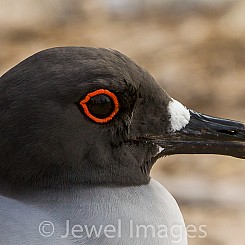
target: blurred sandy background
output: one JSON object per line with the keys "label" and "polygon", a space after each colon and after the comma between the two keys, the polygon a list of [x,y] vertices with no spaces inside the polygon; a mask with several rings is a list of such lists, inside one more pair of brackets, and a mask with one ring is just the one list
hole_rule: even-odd
{"label": "blurred sandy background", "polygon": [[[37,51],[50,47],[67,45],[106,47],[116,49],[124,53],[148,70],[158,80],[171,96],[177,99],[190,108],[212,115],[245,121],[245,1],[217,0],[100,0],[67,1],[63,0],[44,0],[40,1],[30,0],[0,0],[0,75],[18,62]],[[217,156],[190,156],[189,155],[163,158],[156,164],[152,175],[171,191],[180,205],[187,224],[206,225],[208,236],[204,239],[196,237],[189,240],[189,244],[208,245],[245,245],[245,162],[234,158]]]}

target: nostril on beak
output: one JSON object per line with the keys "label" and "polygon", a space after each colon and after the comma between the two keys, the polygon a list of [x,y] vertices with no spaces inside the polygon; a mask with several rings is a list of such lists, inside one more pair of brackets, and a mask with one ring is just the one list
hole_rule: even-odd
{"label": "nostril on beak", "polygon": [[237,135],[237,131],[233,130],[217,130],[217,132],[228,135]]}

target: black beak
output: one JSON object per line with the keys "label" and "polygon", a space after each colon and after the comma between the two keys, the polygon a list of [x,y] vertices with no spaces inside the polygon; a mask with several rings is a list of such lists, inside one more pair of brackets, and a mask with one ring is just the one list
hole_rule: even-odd
{"label": "black beak", "polygon": [[231,120],[213,117],[201,114],[190,110],[191,117],[190,118],[190,122],[184,128],[179,131],[170,133],[166,135],[150,137],[149,140],[159,145],[164,148],[161,155],[188,154],[212,154],[227,155],[239,158],[245,159],[245,126],[243,123]]}

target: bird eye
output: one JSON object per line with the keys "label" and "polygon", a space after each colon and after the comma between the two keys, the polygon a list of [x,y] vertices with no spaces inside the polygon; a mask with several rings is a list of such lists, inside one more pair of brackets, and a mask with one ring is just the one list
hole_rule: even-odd
{"label": "bird eye", "polygon": [[119,110],[119,104],[116,95],[108,90],[103,89],[99,89],[86,95],[85,99],[81,100],[80,103],[85,113],[89,118],[98,123],[105,123],[113,119],[113,118],[117,113]]}

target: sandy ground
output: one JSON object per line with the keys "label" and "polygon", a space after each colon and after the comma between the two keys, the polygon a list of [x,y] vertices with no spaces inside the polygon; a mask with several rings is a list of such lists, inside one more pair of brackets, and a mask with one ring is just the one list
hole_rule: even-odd
{"label": "sandy ground", "polygon": [[[242,17],[245,10],[245,5],[243,1],[221,7],[194,10],[190,8],[182,12],[168,11],[163,8],[157,8],[141,9],[133,14],[117,13],[105,9],[103,4],[93,1],[84,1],[76,11],[72,10],[66,18],[47,20],[33,19],[33,23],[27,18],[15,24],[6,22],[1,24],[0,41],[1,45],[0,60],[0,75],[26,57],[39,50],[55,46],[66,46],[70,45],[106,47],[116,49],[124,53],[148,70],[162,85],[172,97],[176,98],[188,107],[212,115],[245,121],[245,69],[245,22]],[[245,167],[244,160],[218,156],[190,156],[185,155],[164,158],[158,161],[153,170],[152,175],[169,189],[179,203],[187,224],[206,225],[207,236],[203,238],[198,237],[190,239],[190,244],[207,245],[245,245],[245,239]]]}

